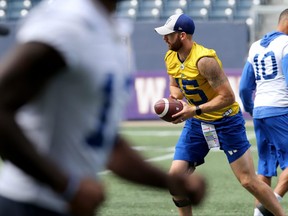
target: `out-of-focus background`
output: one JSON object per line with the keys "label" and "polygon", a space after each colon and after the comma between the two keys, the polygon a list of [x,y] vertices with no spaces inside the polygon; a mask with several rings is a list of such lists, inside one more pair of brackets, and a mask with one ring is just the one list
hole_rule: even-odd
{"label": "out-of-focus background", "polygon": [[[133,23],[134,29],[132,36],[131,43],[135,52],[136,64],[137,71],[134,84],[134,90],[132,94],[132,100],[128,106],[125,118],[127,120],[157,120],[158,118],[155,114],[153,108],[154,104],[158,99],[169,96],[168,82],[163,59],[168,46],[163,42],[163,38],[154,32],[154,28],[164,24],[167,18],[174,13],[186,13],[194,19],[196,25],[196,29],[194,37],[195,41],[209,48],[214,48],[222,61],[224,69],[228,76],[236,96],[237,101],[241,104],[238,95],[238,85],[241,71],[245,63],[249,46],[252,42],[262,37],[264,33],[274,30],[277,24],[279,13],[283,10],[288,7],[288,0],[124,0],[119,2],[116,14],[118,18],[129,20]],[[24,17],[29,15],[29,11],[36,5],[42,1],[54,2],[51,0],[0,0],[0,30],[2,25],[8,26],[10,30],[10,34],[6,36],[0,36],[0,57],[4,54],[9,47],[13,45],[17,23]],[[245,117],[250,118],[246,113]]]}

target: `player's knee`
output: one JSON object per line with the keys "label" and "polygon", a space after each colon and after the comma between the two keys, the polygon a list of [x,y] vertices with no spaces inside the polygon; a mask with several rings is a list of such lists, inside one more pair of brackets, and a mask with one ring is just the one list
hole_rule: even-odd
{"label": "player's knee", "polygon": [[254,185],[257,180],[257,178],[255,178],[254,182],[253,180],[251,177],[247,176],[244,176],[239,179],[239,180],[242,186],[249,191],[253,190]]}

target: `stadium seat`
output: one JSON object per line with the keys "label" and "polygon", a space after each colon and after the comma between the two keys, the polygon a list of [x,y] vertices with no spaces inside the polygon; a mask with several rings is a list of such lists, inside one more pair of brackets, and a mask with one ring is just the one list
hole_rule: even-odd
{"label": "stadium seat", "polygon": [[133,1],[129,0],[122,0],[124,1],[120,1],[117,5],[117,9],[116,10],[120,12],[124,10],[125,11],[131,8],[138,8],[138,2],[137,0]]}
{"label": "stadium seat", "polygon": [[191,1],[188,1],[188,8],[189,10],[192,9],[210,8],[211,6],[211,0],[195,0]]}
{"label": "stadium seat", "polygon": [[233,14],[229,15],[228,14],[227,16],[225,12],[226,8],[222,8],[218,9],[219,8],[211,10],[209,14],[208,13],[209,20],[222,21],[232,20],[233,18]]}
{"label": "stadium seat", "polygon": [[246,19],[250,17],[250,11],[247,9],[237,9],[239,10],[235,11],[234,18],[235,20],[239,20],[246,21]]}
{"label": "stadium seat", "polygon": [[[253,0],[123,0],[118,3],[116,11],[116,16],[138,20],[147,20],[166,19],[173,14],[182,12],[188,14],[196,20],[239,20],[243,21],[248,18],[250,9],[253,5]],[[30,0],[26,0],[26,7],[23,3],[25,0],[6,0],[7,3],[5,7],[0,8],[0,21],[4,20],[16,20],[20,18],[33,7],[43,0]],[[231,8],[228,11],[233,14],[226,16],[225,11],[227,12],[227,8]],[[260,0],[261,4],[267,2],[267,0]]]}
{"label": "stadium seat", "polygon": [[139,1],[139,8],[137,16],[138,21],[139,20],[144,20],[142,19],[150,20],[157,19],[159,18],[162,11],[163,5],[163,1],[161,0],[141,0],[143,1]]}
{"label": "stadium seat", "polygon": [[238,0],[237,3],[237,8],[241,10],[249,10],[253,5],[253,1],[251,0]]}
{"label": "stadium seat", "polygon": [[236,2],[236,0],[214,0],[216,1],[212,1],[212,9],[217,8],[215,9],[232,8],[235,6]]}
{"label": "stadium seat", "polygon": [[174,10],[179,8],[183,10],[184,11],[186,11],[187,7],[188,4],[186,0],[173,0],[175,1],[169,0],[171,1],[167,1],[164,5],[163,8],[164,6],[164,10],[171,10],[175,9]]}
{"label": "stadium seat", "polygon": [[156,7],[154,8],[147,8],[139,10],[137,16],[137,20],[152,20],[159,19],[160,15],[161,15],[161,11],[157,8]]}
{"label": "stadium seat", "polygon": [[161,8],[162,8],[163,4],[162,0],[141,0],[143,1],[139,1],[139,6],[140,10],[142,9],[146,10],[144,9]]}
{"label": "stadium seat", "polygon": [[209,13],[209,10],[206,8],[202,8],[198,9],[200,8],[193,9],[191,8],[187,13],[187,15],[191,16],[193,19],[194,20],[206,20],[210,17],[208,17]]}
{"label": "stadium seat", "polygon": [[186,0],[169,0],[168,2],[167,0],[163,6],[163,10],[161,15],[161,19],[166,19],[170,16],[174,14],[181,13],[187,13],[187,4],[188,4]]}
{"label": "stadium seat", "polygon": [[166,9],[162,11],[160,18],[161,19],[165,20],[169,17],[174,14],[183,13],[184,13],[183,9],[179,8],[175,8],[167,9],[166,7]]}
{"label": "stadium seat", "polygon": [[117,6],[116,11],[117,16],[123,18],[135,18],[137,16],[138,8],[138,1],[136,0],[122,0],[124,1],[120,1]]}

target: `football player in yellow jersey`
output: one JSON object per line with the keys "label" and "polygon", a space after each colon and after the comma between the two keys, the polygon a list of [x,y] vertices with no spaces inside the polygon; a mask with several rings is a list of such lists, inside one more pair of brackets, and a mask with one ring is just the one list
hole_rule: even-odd
{"label": "football player in yellow jersey", "polygon": [[[170,78],[170,96],[181,100],[184,106],[183,110],[175,115],[176,119],[173,123],[177,124],[185,121],[185,125],[175,148],[175,153],[173,162],[169,171],[171,175],[182,174],[192,174],[197,166],[203,164],[206,156],[211,148],[217,147],[224,151],[231,167],[235,175],[243,187],[251,193],[269,210],[275,215],[280,216],[285,216],[284,211],[279,203],[270,187],[258,179],[256,175],[250,149],[250,144],[246,136],[245,123],[241,112],[229,82],[222,68],[222,64],[214,50],[205,48],[193,41],[193,36],[195,28],[193,20],[188,16],[184,14],[175,14],[168,18],[164,25],[154,29],[158,34],[162,35],[164,40],[168,45],[169,50],[165,56],[165,61],[168,74]],[[192,208],[188,197],[173,196],[173,201],[178,208],[180,216],[192,216]]]}

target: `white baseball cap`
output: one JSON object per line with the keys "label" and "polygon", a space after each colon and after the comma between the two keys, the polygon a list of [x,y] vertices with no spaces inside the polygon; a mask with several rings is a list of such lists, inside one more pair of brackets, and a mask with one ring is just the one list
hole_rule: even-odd
{"label": "white baseball cap", "polygon": [[195,26],[194,22],[191,17],[188,16],[184,14],[174,14],[168,18],[166,22],[163,26],[155,28],[155,30],[158,34],[162,35],[166,35],[175,32],[185,32],[188,34],[189,34],[193,35],[195,30]]}

